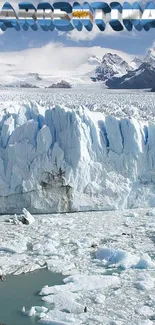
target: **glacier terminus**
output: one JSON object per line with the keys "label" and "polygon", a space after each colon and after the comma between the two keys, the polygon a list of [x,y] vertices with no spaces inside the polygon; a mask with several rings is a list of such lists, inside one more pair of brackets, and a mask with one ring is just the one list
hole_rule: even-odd
{"label": "glacier terminus", "polygon": [[91,110],[87,107],[77,106],[73,109],[60,105],[40,104],[36,101],[30,101],[15,107],[13,102],[11,109],[1,111],[0,127],[1,131],[0,142],[0,213],[21,213],[22,209],[26,208],[32,213],[70,212],[77,211],[102,210],[110,210],[124,208],[153,207],[155,203],[155,180],[154,176],[155,154],[154,148],[155,132],[155,126],[154,122],[132,116],[124,117],[109,115],[101,111]]}

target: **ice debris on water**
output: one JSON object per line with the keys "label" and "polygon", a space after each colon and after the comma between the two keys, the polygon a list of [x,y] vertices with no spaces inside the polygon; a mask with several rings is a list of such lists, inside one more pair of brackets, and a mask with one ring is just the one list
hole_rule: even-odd
{"label": "ice debris on water", "polygon": [[25,209],[27,208],[23,208],[22,213],[23,211],[24,217],[23,215],[24,222],[23,223],[27,224],[31,224],[35,221],[34,217],[30,214],[30,212]]}
{"label": "ice debris on water", "polygon": [[33,223],[34,221],[35,223],[35,219],[26,208],[23,208],[22,212],[24,213],[20,215],[15,214],[12,218],[10,218],[7,220],[5,221],[12,223],[16,225],[20,225],[21,223],[24,224],[29,225]]}
{"label": "ice debris on water", "polygon": [[22,311],[22,312],[25,316],[29,316],[30,317],[34,316],[34,315],[39,317],[42,316],[43,318],[43,314],[46,314],[48,310],[49,309],[43,306],[32,306],[29,311],[28,309],[27,312],[25,306],[23,306]]}

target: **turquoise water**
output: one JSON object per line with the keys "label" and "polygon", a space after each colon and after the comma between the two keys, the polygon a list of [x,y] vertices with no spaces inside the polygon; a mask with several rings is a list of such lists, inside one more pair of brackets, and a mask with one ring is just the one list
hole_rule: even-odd
{"label": "turquoise water", "polygon": [[25,306],[26,310],[35,305],[49,307],[49,305],[41,300],[41,296],[39,296],[39,292],[43,286],[48,285],[50,286],[63,284],[63,278],[64,278],[61,274],[53,273],[45,269],[42,270],[36,271],[31,273],[15,276],[11,276],[7,277],[6,281],[0,283],[0,323],[3,323],[7,325],[36,325],[38,320],[36,317],[32,317],[24,316],[21,311],[23,306]]}

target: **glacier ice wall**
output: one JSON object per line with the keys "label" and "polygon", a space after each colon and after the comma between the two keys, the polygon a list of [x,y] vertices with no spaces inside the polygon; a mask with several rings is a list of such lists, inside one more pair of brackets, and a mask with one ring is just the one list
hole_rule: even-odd
{"label": "glacier ice wall", "polygon": [[34,103],[21,104],[21,107],[11,112],[1,111],[0,118],[0,213],[21,213],[23,206],[33,213],[44,213],[73,211],[127,208],[155,206],[155,125],[150,122],[139,121],[134,118],[118,118],[111,116],[105,116],[99,112],[92,112],[87,109],[81,108],[73,110],[63,107],[56,106],[51,108]]}

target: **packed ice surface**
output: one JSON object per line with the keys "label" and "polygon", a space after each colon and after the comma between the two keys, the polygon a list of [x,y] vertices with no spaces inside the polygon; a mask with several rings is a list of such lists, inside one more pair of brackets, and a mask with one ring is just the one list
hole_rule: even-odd
{"label": "packed ice surface", "polygon": [[[35,270],[46,266],[50,270],[56,272],[62,272],[64,276],[63,284],[51,287],[47,285],[42,288],[38,285],[38,289],[42,306],[48,307],[48,310],[42,309],[36,310],[35,306],[23,309],[25,316],[39,315],[41,324],[101,325],[154,325],[155,315],[155,208],[105,212],[88,212],[46,215],[35,215],[35,222],[28,226],[21,223],[16,225],[7,223],[8,216],[1,216],[0,221],[0,264],[3,274],[11,273],[18,274]],[[85,306],[87,310],[84,312]]]}
{"label": "packed ice surface", "polygon": [[[61,96],[60,92],[47,93],[47,99],[43,102],[47,92],[41,102],[42,93],[18,92],[16,101],[12,97],[15,92],[1,91],[0,100],[1,113],[0,120],[0,213],[21,213],[24,207],[32,213],[44,213],[74,211],[118,209],[120,208],[151,207],[155,205],[155,179],[154,175],[155,155],[154,145],[155,135],[154,113],[151,99],[154,100],[153,95],[143,93],[135,94],[118,94],[105,92],[99,100],[100,104],[96,101],[101,91],[94,93],[97,107],[93,110],[89,103],[84,106],[79,92],[66,93],[62,92],[62,104],[57,105],[57,98]],[[135,113],[131,114],[130,103],[134,100]],[[148,106],[148,116],[143,116],[146,105]],[[85,97],[89,99],[90,91],[85,91]],[[104,96],[110,100],[107,104],[102,100]],[[117,108],[115,101],[118,96],[119,110]],[[129,100],[128,106],[125,105],[128,96]],[[4,96],[8,98],[4,103]],[[125,109],[127,115],[123,115]]]}

